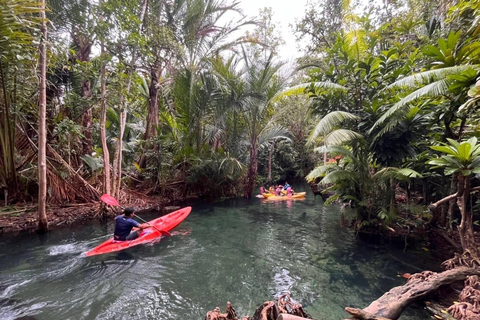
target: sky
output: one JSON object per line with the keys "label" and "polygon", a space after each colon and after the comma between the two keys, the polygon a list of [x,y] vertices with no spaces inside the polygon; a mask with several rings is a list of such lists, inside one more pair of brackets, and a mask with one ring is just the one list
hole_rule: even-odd
{"label": "sky", "polygon": [[299,20],[303,17],[307,3],[307,0],[240,0],[240,5],[245,15],[250,17],[257,16],[260,9],[267,7],[271,7],[273,12],[273,22],[278,26],[286,44],[281,48],[280,53],[281,58],[287,60],[293,59],[301,56],[300,45],[296,43],[295,37],[289,24],[295,25],[295,20]]}

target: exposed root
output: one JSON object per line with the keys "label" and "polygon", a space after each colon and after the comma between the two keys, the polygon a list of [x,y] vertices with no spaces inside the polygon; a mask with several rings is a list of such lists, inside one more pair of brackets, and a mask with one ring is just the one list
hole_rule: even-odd
{"label": "exposed root", "polygon": [[[459,295],[459,300],[462,302],[450,306],[446,311],[459,320],[476,320],[480,319],[480,277],[477,275],[470,275],[465,281],[465,286]],[[472,256],[468,250],[461,254],[455,254],[454,258],[445,261],[442,265],[445,269],[450,270],[457,267],[463,266],[467,266],[471,268],[480,268],[480,262]]]}
{"label": "exposed root", "polygon": [[480,316],[477,311],[476,313],[473,307],[470,303],[462,302],[457,304],[456,304],[448,308],[447,311],[449,313],[458,320],[479,320]]}
{"label": "exposed root", "polygon": [[417,282],[426,280],[433,275],[437,274],[431,271],[422,271],[424,272],[414,274],[409,276],[408,279],[407,283]]}
{"label": "exposed root", "polygon": [[447,260],[446,261],[442,263],[442,267],[447,270],[453,269],[453,268],[465,266],[464,267],[476,268],[480,267],[480,261],[479,261],[473,257],[472,256],[468,250],[467,250],[462,254],[457,254],[456,252],[454,258]]}
{"label": "exposed root", "polygon": [[[289,294],[284,294],[278,298],[277,304],[273,301],[266,301],[256,309],[253,317],[246,316],[240,319],[243,320],[276,320],[280,314],[288,314],[303,318],[311,318],[303,309],[302,305],[298,303],[294,303],[291,299]],[[219,308],[217,307],[212,311],[207,312],[205,320],[240,320],[230,302],[227,302],[227,306],[226,313],[221,313]]]}
{"label": "exposed root", "polygon": [[280,313],[285,313],[295,315],[304,318],[309,318],[308,314],[304,311],[302,306],[300,303],[296,303],[292,302],[292,301],[289,294],[288,293],[279,297],[277,303]]}
{"label": "exposed root", "polygon": [[237,315],[235,310],[229,301],[228,300],[226,309],[226,313],[221,313],[219,307],[217,307],[212,311],[207,312],[205,319],[206,320],[250,320],[249,316],[244,317],[241,319],[237,318]]}

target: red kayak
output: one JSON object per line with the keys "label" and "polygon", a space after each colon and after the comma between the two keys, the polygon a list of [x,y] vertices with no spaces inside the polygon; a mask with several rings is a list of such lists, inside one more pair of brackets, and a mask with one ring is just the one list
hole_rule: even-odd
{"label": "red kayak", "polygon": [[136,239],[128,241],[117,241],[112,238],[104,242],[86,253],[86,256],[90,256],[114,252],[122,250],[141,244],[147,243],[159,238],[163,235],[169,235],[168,231],[170,231],[182,222],[191,212],[191,207],[185,207],[161,217],[147,222],[153,227],[149,227],[143,230],[142,234]]}

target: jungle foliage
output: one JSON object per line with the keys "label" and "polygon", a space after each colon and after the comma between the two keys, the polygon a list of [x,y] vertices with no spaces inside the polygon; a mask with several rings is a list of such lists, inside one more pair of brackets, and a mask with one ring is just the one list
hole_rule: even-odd
{"label": "jungle foliage", "polygon": [[[472,205],[478,198],[471,187],[479,185],[475,159],[460,159],[465,153],[476,157],[475,145],[478,134],[478,90],[480,83],[479,1],[410,1],[403,6],[398,2],[389,2],[382,6],[369,6],[362,15],[354,12],[347,0],[340,6],[333,5],[322,8],[313,6],[297,26],[298,38],[309,37],[308,55],[303,59],[303,67],[308,76],[308,81],[282,92],[286,96],[304,93],[310,96],[312,113],[320,117],[309,138],[310,143],[318,147],[314,150],[335,161],[324,161],[307,175],[307,181],[319,184],[326,192],[333,194],[328,201],[340,201],[353,207],[356,213],[355,224],[358,229],[369,227],[387,226],[396,220],[400,203],[413,201],[428,205],[434,200],[452,204],[433,219],[439,226],[451,228],[454,220],[458,225],[463,248],[478,255],[473,238],[473,221],[479,218]],[[455,156],[447,147],[434,147],[447,141],[459,151]],[[451,181],[442,172],[428,164],[445,167],[445,174],[453,174]],[[449,153],[436,161],[438,155],[437,151]],[[425,206],[426,216],[430,214]]]}
{"label": "jungle foliage", "polygon": [[[159,195],[170,198],[190,196],[210,197],[239,196],[251,197],[257,185],[305,179],[320,186],[331,196],[329,202],[340,202],[355,209],[354,225],[359,229],[384,227],[394,222],[398,215],[400,202],[428,205],[463,191],[457,206],[450,200],[449,209],[418,214],[419,222],[431,217],[431,222],[450,229],[466,221],[473,224],[478,218],[474,211],[478,181],[475,167],[469,175],[446,169],[451,176],[428,164],[446,150],[429,147],[454,142],[462,145],[479,134],[478,109],[480,98],[480,1],[412,0],[406,2],[386,1],[381,6],[371,3],[356,11],[350,1],[317,0],[311,2],[295,29],[299,41],[306,44],[304,56],[293,74],[278,55],[283,40],[272,19],[272,9],[265,8],[254,20],[239,14],[239,2],[204,0],[152,1],[134,0],[121,1],[56,0],[47,3],[48,28],[46,86],[46,152],[47,202],[91,202],[107,191],[120,198],[133,189],[146,196]],[[33,201],[38,195],[37,154],[40,95],[37,69],[42,7],[29,0],[0,0],[0,188],[4,202]],[[467,187],[475,192],[463,193]]]}

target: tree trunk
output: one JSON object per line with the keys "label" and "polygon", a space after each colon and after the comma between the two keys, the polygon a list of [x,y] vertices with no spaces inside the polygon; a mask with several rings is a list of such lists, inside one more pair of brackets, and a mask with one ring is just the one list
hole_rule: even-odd
{"label": "tree trunk", "polygon": [[[92,95],[91,88],[90,80],[86,77],[82,79],[82,98],[84,102],[84,112],[82,115],[82,132],[83,136],[82,141],[82,146],[83,154],[87,154],[91,155],[93,150],[92,127],[93,120],[93,115],[91,107],[89,102]],[[78,60],[81,62],[89,62],[92,44],[86,35],[72,31],[71,33],[72,39],[77,47],[78,51]]]}
{"label": "tree trunk", "polygon": [[470,194],[470,177],[468,176],[459,175],[458,179],[459,191],[459,196],[457,199],[457,204],[459,208],[461,215],[461,222],[458,228],[460,237],[461,244],[464,251],[469,251],[472,256],[476,259],[480,259],[479,249],[475,242],[473,226],[473,219],[472,214],[468,207],[468,201]]}
{"label": "tree trunk", "polygon": [[[442,225],[448,227],[448,230],[452,231],[453,229],[453,217],[455,206],[455,199],[453,199],[449,201],[449,203],[448,208],[445,219],[445,223],[446,224]],[[451,189],[451,193],[455,192],[457,188],[458,180],[458,173],[454,173],[452,177],[451,186],[450,191]]]}
{"label": "tree trunk", "polygon": [[158,78],[156,68],[151,69],[151,82],[149,88],[149,107],[148,111],[146,129],[144,137],[144,140],[147,140],[155,135],[157,127],[159,123],[158,118],[158,91],[157,87],[158,83]]}
{"label": "tree trunk", "polygon": [[46,213],[47,178],[46,157],[46,89],[46,45],[47,37],[46,16],[45,12],[46,8],[45,0],[42,0],[41,23],[41,31],[42,35],[39,47],[40,51],[39,61],[40,73],[39,101],[38,130],[38,183],[39,187],[38,194],[38,231],[44,231],[48,230],[48,223]]}
{"label": "tree trunk", "polygon": [[268,163],[268,169],[267,180],[269,185],[270,185],[272,181],[271,177],[272,167],[272,160],[275,148],[275,141],[273,141],[270,150],[269,148]]}
{"label": "tree trunk", "polygon": [[258,154],[257,137],[253,138],[251,142],[251,146],[249,162],[249,166],[246,178],[246,180],[244,192],[244,197],[249,199],[252,195],[254,187],[256,175],[257,175],[258,163]]}
{"label": "tree trunk", "polygon": [[[107,194],[111,194],[110,165],[110,157],[106,137],[106,78],[105,53],[104,45],[104,41],[102,38],[101,43],[101,57],[102,61],[101,70],[101,108],[100,129],[101,141],[102,145],[103,163],[103,192]],[[99,18],[103,21],[103,15]]]}
{"label": "tree trunk", "polygon": [[[158,83],[157,68],[152,66],[151,73],[151,80],[149,88],[149,106],[147,118],[146,128],[144,136],[144,140],[147,141],[156,134],[156,130],[159,123],[158,119],[159,115],[158,106],[158,91],[157,87]],[[139,164],[141,168],[146,168],[146,159],[144,151],[143,151],[140,159]]]}

